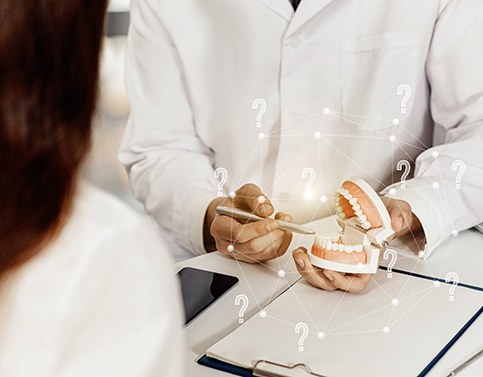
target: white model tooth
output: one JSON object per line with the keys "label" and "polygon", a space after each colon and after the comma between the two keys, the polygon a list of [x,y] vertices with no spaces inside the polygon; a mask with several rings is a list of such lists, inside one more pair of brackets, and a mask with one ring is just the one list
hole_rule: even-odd
{"label": "white model tooth", "polygon": [[316,234],[315,239],[315,244],[318,246],[320,246],[322,241],[322,236],[318,234]]}
{"label": "white model tooth", "polygon": [[360,209],[359,210],[355,210],[354,212],[357,216],[361,216],[363,213]]}
{"label": "white model tooth", "polygon": [[344,194],[344,198],[348,201],[350,201],[353,197],[351,196],[353,195],[349,193],[345,195]]}
{"label": "white model tooth", "polygon": [[355,252],[362,252],[363,250],[363,245],[361,244],[357,245],[353,245],[355,246],[353,247]]}
{"label": "white model tooth", "polygon": [[320,246],[325,249],[326,247],[327,241],[324,237],[324,240],[323,238]]}
{"label": "white model tooth", "polygon": [[354,211],[359,211],[360,209],[360,205],[358,204],[354,204],[352,207]]}
{"label": "white model tooth", "polygon": [[366,229],[370,229],[371,225],[372,224],[368,221],[365,221],[363,224],[363,228]]}
{"label": "white model tooth", "polygon": [[346,216],[344,212],[339,212],[339,217],[342,219],[344,219]]}
{"label": "white model tooth", "polygon": [[341,212],[343,212],[343,209],[341,205],[339,204],[340,205],[336,205],[336,211],[340,213]]}
{"label": "white model tooth", "polygon": [[332,246],[332,242],[329,240],[327,240],[326,245],[326,247],[324,247],[328,250],[331,250]]}
{"label": "white model tooth", "polygon": [[367,221],[367,217],[363,214],[362,214],[358,216],[358,219],[361,223],[365,223]]}
{"label": "white model tooth", "polygon": [[353,198],[350,199],[349,202],[353,207],[356,203],[357,205],[357,199],[353,197]]}
{"label": "white model tooth", "polygon": [[340,188],[337,190],[341,195],[345,196],[350,193],[349,192],[349,191],[344,188]]}
{"label": "white model tooth", "polygon": [[352,253],[354,251],[354,247],[351,245],[347,245],[345,251],[348,253]]}

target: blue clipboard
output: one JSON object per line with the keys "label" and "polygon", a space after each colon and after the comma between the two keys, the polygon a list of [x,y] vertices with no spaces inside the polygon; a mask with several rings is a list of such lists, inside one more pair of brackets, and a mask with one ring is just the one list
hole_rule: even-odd
{"label": "blue clipboard", "polygon": [[[429,372],[447,352],[476,320],[483,311],[483,305],[465,324],[429,363],[417,377],[425,377]],[[204,355],[198,360],[198,364],[222,371],[224,372],[243,377],[254,377],[253,370],[236,366]]]}

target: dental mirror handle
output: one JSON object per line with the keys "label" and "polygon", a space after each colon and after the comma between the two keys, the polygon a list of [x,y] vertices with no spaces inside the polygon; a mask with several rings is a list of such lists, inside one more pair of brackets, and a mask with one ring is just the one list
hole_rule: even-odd
{"label": "dental mirror handle", "polygon": [[[219,214],[229,216],[241,220],[247,220],[253,222],[255,221],[266,220],[266,218],[260,217],[252,213],[248,212],[232,207],[218,206],[215,211]],[[307,228],[300,225],[287,222],[279,220],[275,220],[280,224],[280,228],[286,230],[302,234],[311,235],[316,233],[311,229]]]}

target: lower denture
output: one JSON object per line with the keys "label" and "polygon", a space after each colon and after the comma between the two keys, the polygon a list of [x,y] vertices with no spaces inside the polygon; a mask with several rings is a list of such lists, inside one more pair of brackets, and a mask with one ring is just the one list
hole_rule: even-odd
{"label": "lower denture", "polygon": [[[362,248],[362,245],[351,245],[353,249],[352,252],[333,250],[333,247],[322,247],[322,237],[319,236],[318,236],[312,247],[312,254],[319,257],[330,261],[349,264],[366,263],[367,259],[366,251]],[[330,241],[329,246],[334,244],[339,245],[343,244],[340,238],[335,242]],[[323,237],[326,241],[327,244],[331,236]],[[360,250],[362,251],[355,251]]]}

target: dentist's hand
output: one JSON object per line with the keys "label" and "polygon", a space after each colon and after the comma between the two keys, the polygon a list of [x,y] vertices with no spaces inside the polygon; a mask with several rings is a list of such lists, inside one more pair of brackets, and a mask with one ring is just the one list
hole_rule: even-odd
{"label": "dentist's hand", "polygon": [[[340,289],[346,291],[355,293],[362,292],[373,277],[369,274],[349,274],[328,270],[321,269],[311,264],[309,257],[307,253],[307,249],[301,247],[293,251],[293,256],[299,273],[310,283],[316,287],[329,291]],[[408,202],[401,200],[384,197],[381,199],[385,204],[391,218],[391,224],[396,233],[394,237],[400,237],[406,234],[419,232],[422,228],[418,219],[412,212],[411,206]],[[379,262],[381,262],[384,253],[382,249]]]}
{"label": "dentist's hand", "polygon": [[[292,238],[292,233],[279,228],[279,223],[272,219],[254,222],[248,222],[216,213],[216,207],[220,205],[237,208],[248,211],[265,218],[273,214],[274,208],[271,202],[263,193],[259,187],[253,184],[246,184],[237,190],[234,198],[227,197],[217,198],[210,203],[205,216],[204,229],[204,240],[206,251],[212,251],[217,250],[221,253],[245,262],[252,263],[273,259],[285,254]],[[291,216],[280,212],[275,215],[276,220],[292,221]]]}

